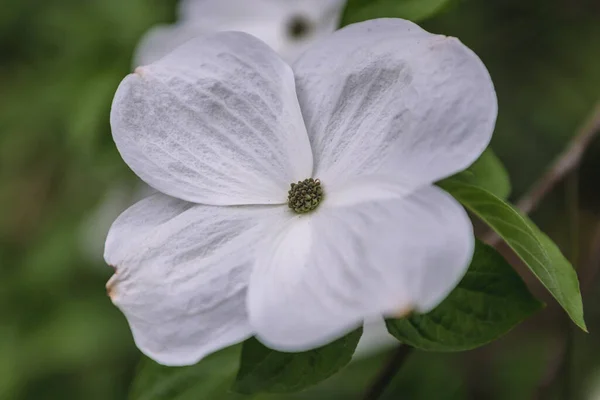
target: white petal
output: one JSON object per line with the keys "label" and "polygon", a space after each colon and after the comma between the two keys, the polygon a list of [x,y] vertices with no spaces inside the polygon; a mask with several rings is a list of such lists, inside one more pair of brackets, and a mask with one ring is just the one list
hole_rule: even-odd
{"label": "white petal", "polygon": [[411,22],[391,19],[380,19],[352,25],[333,34],[310,49],[294,64],[299,100],[313,149],[316,176],[326,183],[375,174],[394,176],[397,181],[414,186],[431,183],[462,170],[475,161],[490,141],[497,112],[497,100],[491,79],[484,65],[474,53],[454,38],[430,34]]}
{"label": "white petal", "polygon": [[262,235],[262,220],[266,223],[277,215],[281,206],[227,207],[195,205],[160,194],[156,194],[137,203],[119,217],[111,228],[106,242],[105,260],[117,270],[107,285],[108,292],[115,305],[120,308],[127,318],[137,345],[141,351],[161,364],[170,365],[187,365],[195,363],[208,354],[249,337],[252,333],[247,320],[245,301],[247,284],[255,256],[255,246]]}
{"label": "white petal", "polygon": [[248,293],[248,302],[250,322],[258,337],[269,346],[279,350],[302,351],[325,344],[355,328],[364,320],[380,315],[399,315],[411,310],[427,312],[441,302],[460,280],[467,268],[473,252],[473,237],[472,226],[464,209],[449,195],[436,187],[425,187],[403,199],[376,201],[342,207],[327,207],[327,198],[316,213],[298,216],[281,224],[268,247],[261,249],[251,277]]}
{"label": "white petal", "polygon": [[[292,62],[313,44],[337,29],[345,3],[344,0],[229,0],[185,0],[180,3],[180,18],[186,26],[196,26],[206,30],[219,31],[231,30],[245,32],[257,37],[265,42],[283,57],[287,62]],[[294,23],[299,20],[304,21],[307,28],[302,35],[296,36],[292,34]]]}
{"label": "white petal", "polygon": [[292,70],[268,46],[248,34],[227,32],[200,39],[193,39],[151,66],[139,68],[122,82],[115,96],[111,113],[113,136],[122,157],[138,176],[159,191],[184,200],[213,205],[265,204],[281,204],[286,202],[289,183],[312,176],[312,153],[296,97]]}

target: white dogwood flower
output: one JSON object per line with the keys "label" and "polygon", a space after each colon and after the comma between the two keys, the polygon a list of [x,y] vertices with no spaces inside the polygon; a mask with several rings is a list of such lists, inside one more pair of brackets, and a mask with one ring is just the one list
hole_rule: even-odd
{"label": "white dogwood flower", "polygon": [[[134,66],[149,64],[161,58],[189,39],[223,31],[240,31],[252,34],[271,46],[288,62],[293,62],[310,44],[332,33],[338,26],[345,0],[181,0],[179,4],[179,23],[172,25],[164,25],[153,28],[141,39],[134,56]],[[102,240],[97,239],[105,237],[112,223],[117,216],[136,201],[151,194],[152,189],[141,183],[120,182],[112,187],[96,209],[86,220],[82,227],[81,238],[81,249],[88,258],[95,261],[102,258]]]}
{"label": "white dogwood flower", "polygon": [[158,26],[150,30],[142,40],[136,52],[135,59],[136,65],[145,65],[156,61],[190,39],[222,31],[239,31],[248,33],[260,39],[270,46],[288,62],[292,62],[313,43],[330,34],[338,27],[345,0],[182,0],[179,7],[179,20],[176,24]]}
{"label": "white dogwood flower", "polygon": [[472,256],[474,242],[471,222],[461,205],[432,183],[466,168],[484,151],[491,137],[497,112],[495,92],[488,71],[476,55],[456,39],[429,33],[409,21],[383,18],[345,27],[312,47],[291,68],[268,46],[246,33],[226,32],[190,41],[156,63],[139,69],[124,79],[115,95],[111,115],[112,135],[123,158],[135,173],[159,192],[135,204],[115,221],[106,240],[105,260],[117,270],[107,285],[112,300],[127,316],[137,345],[146,354],[164,365],[193,364],[210,353],[254,335],[270,347],[286,351],[302,351],[326,344],[359,326],[364,319],[402,314],[409,310],[427,312],[443,300],[463,276]]}

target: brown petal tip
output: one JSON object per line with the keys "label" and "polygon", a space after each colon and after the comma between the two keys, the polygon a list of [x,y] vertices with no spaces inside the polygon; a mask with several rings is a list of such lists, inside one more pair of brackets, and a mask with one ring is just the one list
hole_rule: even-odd
{"label": "brown petal tip", "polygon": [[109,280],[106,285],[107,294],[111,300],[115,301],[116,291],[116,282],[117,284],[116,278],[116,274],[115,273]]}
{"label": "brown petal tip", "polygon": [[395,313],[390,316],[396,319],[404,318],[410,315],[414,310],[414,306],[410,304],[400,309]]}

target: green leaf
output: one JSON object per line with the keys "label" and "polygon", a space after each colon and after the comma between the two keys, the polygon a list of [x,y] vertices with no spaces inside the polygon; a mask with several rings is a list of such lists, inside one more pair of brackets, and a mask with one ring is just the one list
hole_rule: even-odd
{"label": "green leaf", "polygon": [[508,173],[504,166],[492,150],[488,148],[473,165],[466,170],[448,179],[453,179],[462,181],[485,189],[500,198],[507,199],[511,191],[511,185]]}
{"label": "green leaf", "polygon": [[401,18],[417,22],[432,17],[441,11],[453,1],[451,0],[349,0],[342,18],[342,26],[357,22],[378,18],[386,17],[391,18]]}
{"label": "green leaf", "polygon": [[485,189],[458,180],[450,179],[440,183],[440,186],[451,194],[468,209],[475,214],[496,231],[525,263],[534,274],[556,299],[565,310],[573,321],[577,325],[583,330],[587,331],[584,319],[582,302],[577,275],[571,264],[562,254],[558,247],[544,234],[527,217],[522,215],[512,206]]}
{"label": "green leaf", "polygon": [[215,399],[224,400],[235,400],[242,399],[246,397],[233,393],[229,390],[237,369],[241,346],[233,346],[208,356],[196,365],[184,367],[167,367],[160,365],[149,359],[143,358],[131,388],[129,400],[211,400]]}
{"label": "green leaf", "polygon": [[244,341],[240,368],[233,389],[240,393],[249,394],[262,392],[279,393],[299,391],[324,380],[333,375],[350,362],[362,333],[362,327],[323,347],[306,352],[296,353],[284,353],[267,348],[254,338]]}
{"label": "green leaf", "polygon": [[476,348],[492,341],[505,334],[520,322],[541,308],[542,304],[533,297],[520,277],[495,249],[477,241],[472,262],[466,274],[459,284],[441,304],[429,313],[400,319],[391,319],[386,321],[388,331],[402,342],[416,348],[431,351],[461,351]]}

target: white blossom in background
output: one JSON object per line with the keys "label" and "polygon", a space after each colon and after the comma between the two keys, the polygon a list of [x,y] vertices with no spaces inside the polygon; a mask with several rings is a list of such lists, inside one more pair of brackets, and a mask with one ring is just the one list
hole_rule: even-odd
{"label": "white blossom in background", "polygon": [[378,354],[399,346],[399,341],[388,332],[384,319],[379,316],[378,317],[365,320],[364,322],[362,335],[354,353],[353,359],[357,359],[364,358]]}
{"label": "white blossom in background", "polygon": [[490,143],[498,106],[491,78],[480,59],[457,39],[429,33],[409,21],[383,18],[345,27],[312,46],[290,67],[268,45],[245,33],[227,32],[189,41],[156,63],[140,68],[124,79],[116,93],[111,112],[112,135],[124,160],[138,176],[160,192],[135,204],[115,221],[106,240],[105,260],[116,269],[107,286],[110,297],[127,317],[137,346],[147,355],[165,365],[191,365],[210,353],[254,335],[266,345],[283,351],[301,351],[324,345],[375,317],[401,315],[411,310],[425,313],[439,304],[463,277],[472,256],[474,244],[472,226],[464,209],[452,197],[432,184],[469,166]]}
{"label": "white blossom in background", "polygon": [[139,45],[134,58],[136,65],[146,65],[156,61],[190,39],[222,31],[241,31],[257,37],[274,49],[285,61],[292,62],[312,44],[335,31],[338,26],[346,0],[181,0],[179,8],[179,20],[176,24],[157,26],[148,32]]}
{"label": "white blossom in background", "polygon": [[[179,23],[172,25],[164,25],[153,28],[141,39],[134,56],[134,66],[149,64],[161,58],[191,38],[228,30],[241,31],[254,35],[269,45],[287,61],[292,62],[310,45],[335,31],[338,26],[346,0],[180,0],[179,5]],[[83,253],[91,260],[101,259],[104,246],[104,239],[113,221],[127,208],[137,201],[153,193],[152,189],[142,183],[129,184],[123,182],[111,188],[99,205],[82,225],[81,246]]]}
{"label": "white blossom in background", "polygon": [[114,220],[126,209],[138,201],[156,192],[153,189],[141,181],[132,183],[130,182],[120,182],[112,186],[104,195],[95,209],[85,219],[80,229],[79,241],[82,254],[89,260],[97,262],[101,260],[103,255],[105,238]]}

